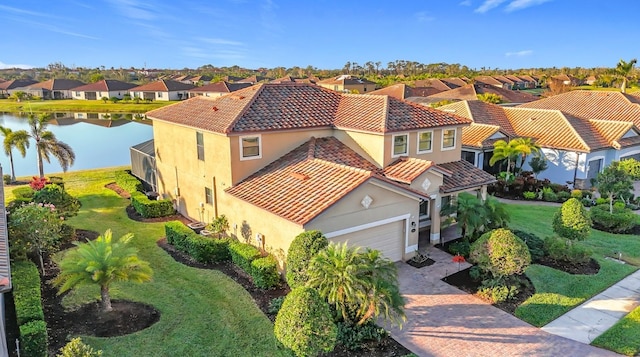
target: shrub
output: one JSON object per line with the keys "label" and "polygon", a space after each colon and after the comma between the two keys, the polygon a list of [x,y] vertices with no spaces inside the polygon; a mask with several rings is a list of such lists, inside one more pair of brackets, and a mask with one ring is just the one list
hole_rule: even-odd
{"label": "shrub", "polygon": [[126,170],[120,170],[115,172],[115,181],[118,186],[130,193],[134,193],[134,192],[138,191],[142,192],[144,189],[142,183],[137,178],[130,174],[130,171]]}
{"label": "shrub", "polygon": [[36,265],[29,261],[24,261],[13,262],[11,268],[14,302],[15,302],[16,316],[18,325],[22,325],[33,321],[44,320],[44,315],[41,301],[40,280],[40,276]]}
{"label": "shrub", "polygon": [[142,217],[147,218],[151,218],[169,216],[174,214],[175,212],[172,201],[170,199],[158,200],[150,200],[144,193],[138,192],[133,192],[131,195],[131,202],[133,207]]}
{"label": "shrub", "polygon": [[557,193],[557,198],[559,202],[564,202],[571,198],[571,193],[564,191],[562,191]]}
{"label": "shrub", "polygon": [[83,343],[81,339],[78,337],[74,338],[63,347],[60,352],[56,357],[102,357],[102,351],[100,350],[96,351],[89,346]]}
{"label": "shrub", "polygon": [[59,246],[62,244],[69,243],[75,240],[76,232],[76,228],[66,223],[62,223],[60,227],[60,231],[59,242],[55,245]]}
{"label": "shrub", "polygon": [[389,334],[382,328],[381,328],[371,321],[370,321],[362,325],[352,325],[342,322],[337,323],[338,332],[337,335],[337,339],[338,343],[352,351],[361,349],[366,341],[380,341]]}
{"label": "shrub", "polygon": [[4,174],[3,177],[3,181],[5,185],[8,185],[12,183],[12,179],[11,175],[7,174]]}
{"label": "shrub", "polygon": [[590,198],[582,198],[581,200],[581,204],[585,207],[590,207],[596,204],[595,203],[591,198]]}
{"label": "shrub", "polygon": [[571,198],[575,198],[579,200],[583,198],[583,191],[579,189],[573,189],[570,194]]}
{"label": "shrub", "polygon": [[251,275],[255,286],[264,289],[268,289],[277,286],[280,280],[280,276],[278,272],[278,261],[271,255],[265,257],[256,259],[251,262]]}
{"label": "shrub", "polygon": [[549,202],[557,202],[558,200],[558,196],[556,193],[552,192],[546,192],[544,193],[543,194],[543,200]]}
{"label": "shrub", "polygon": [[168,243],[174,245],[178,248],[184,245],[183,242],[186,238],[189,233],[194,233],[193,230],[188,227],[180,221],[171,221],[165,223],[165,233]]}
{"label": "shrub", "polygon": [[613,214],[610,213],[608,205],[596,205],[589,210],[594,227],[603,230],[614,233],[624,233],[630,231],[635,225],[635,214],[629,209],[625,207],[613,206]]}
{"label": "shrub", "polygon": [[229,250],[231,257],[232,262],[241,268],[246,272],[250,274],[252,270],[251,265],[254,259],[260,258],[261,254],[259,250],[255,247],[249,244],[237,242],[233,242],[229,244]]}
{"label": "shrub", "polygon": [[544,240],[540,238],[534,234],[518,230],[513,230],[512,232],[523,241],[524,241],[528,248],[531,256],[532,261],[536,261],[540,259],[545,256],[544,247]]}
{"label": "shrub", "polygon": [[45,185],[49,183],[47,179],[48,178],[41,178],[37,176],[33,176],[29,184],[30,188],[36,191],[41,190]]}
{"label": "shrub", "polygon": [[6,211],[9,213],[13,212],[19,208],[30,203],[31,201],[32,200],[28,198],[24,198],[16,197],[13,201],[9,202],[9,203],[6,207]]}
{"label": "shrub", "polygon": [[609,204],[609,200],[603,197],[598,197],[595,202],[597,206],[598,205],[602,205]]}
{"label": "shrub", "polygon": [[307,272],[310,261],[317,253],[328,246],[328,239],[319,231],[315,230],[301,233],[295,237],[289,247],[286,262],[286,278],[287,282],[291,288],[304,285],[309,278]]}
{"label": "shrub", "polygon": [[30,187],[25,186],[23,187],[19,187],[13,190],[12,191],[13,194],[15,198],[22,198],[32,200],[35,194],[35,190],[34,190]]}
{"label": "shrub", "polygon": [[226,233],[229,229],[229,223],[227,217],[223,214],[213,220],[207,227],[207,229],[211,231],[215,234],[220,235],[226,234]]}
{"label": "shrub", "polygon": [[567,239],[559,237],[549,237],[545,239],[544,248],[550,258],[554,260],[575,263],[584,263],[588,262],[592,254],[590,250]]}
{"label": "shrub", "polygon": [[64,189],[64,180],[62,177],[56,176],[50,176],[49,179],[49,183],[58,185]]}
{"label": "shrub", "polygon": [[19,328],[20,332],[20,347],[21,355],[33,357],[44,357],[48,356],[47,332],[46,323],[42,320],[36,320],[20,326]]}
{"label": "shrub", "polygon": [[456,255],[460,255],[465,257],[469,257],[470,250],[470,246],[471,246],[468,240],[463,239],[463,240],[458,241],[450,244],[448,248],[448,250],[451,254]]}
{"label": "shrub", "polygon": [[526,244],[512,232],[506,229],[498,229],[493,231],[485,233],[475,242],[471,245],[470,261],[477,263],[479,268],[497,278],[522,274],[527,266],[531,263],[531,256]]}
{"label": "shrub", "polygon": [[555,233],[562,237],[574,240],[584,240],[589,236],[591,229],[591,220],[589,214],[581,203],[575,198],[571,198],[563,204],[559,210],[554,215],[552,226]]}
{"label": "shrub", "polygon": [[66,218],[68,218],[76,215],[82,205],[79,200],[68,193],[60,186],[56,184],[48,184],[43,189],[36,191],[33,197],[33,202],[38,203],[43,203],[53,204],[60,215]]}
{"label": "shrub", "polygon": [[530,191],[526,191],[522,193],[525,200],[534,200],[536,198],[537,194],[534,192]]}
{"label": "shrub", "polygon": [[214,239],[202,236],[196,233],[180,221],[172,221],[165,223],[165,232],[168,243],[174,245],[179,250],[188,254],[196,260],[203,263],[212,263],[230,260],[229,246],[231,241],[230,239]]}
{"label": "shrub", "polygon": [[281,308],[285,298],[285,296],[282,296],[271,299],[268,306],[268,313],[271,314],[277,314]]}
{"label": "shrub", "polygon": [[508,285],[499,284],[495,285],[489,286],[484,286],[479,289],[477,293],[479,296],[490,301],[494,304],[504,302],[515,298],[519,292],[518,286],[514,285]]}
{"label": "shrub", "polygon": [[619,162],[619,167],[625,172],[634,180],[640,180],[640,162],[634,159],[624,159]]}
{"label": "shrub", "polygon": [[313,288],[299,287],[290,292],[285,299],[274,324],[274,333],[278,341],[287,348],[291,349],[296,356],[315,356],[323,352],[331,352],[335,346],[337,338],[337,328],[333,321],[329,306],[318,294]]}

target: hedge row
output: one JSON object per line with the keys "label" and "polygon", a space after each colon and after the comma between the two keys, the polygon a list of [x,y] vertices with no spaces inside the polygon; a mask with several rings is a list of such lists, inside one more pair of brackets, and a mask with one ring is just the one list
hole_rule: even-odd
{"label": "hedge row", "polygon": [[47,356],[48,345],[47,344],[47,333],[43,310],[41,302],[40,279],[39,273],[36,265],[29,261],[19,261],[12,264],[12,280],[14,301],[15,305],[17,322],[20,330],[20,343],[22,354],[26,356]]}
{"label": "hedge row", "polygon": [[230,239],[214,239],[203,236],[196,233],[191,229],[179,221],[172,221],[165,224],[165,232],[168,243],[173,245],[179,250],[188,254],[196,260],[203,263],[214,263],[229,260],[230,256],[228,247]]}
{"label": "hedge row", "polygon": [[278,271],[278,262],[273,256],[269,256],[261,258],[261,253],[257,248],[251,245],[242,243],[226,238],[219,239],[207,237],[198,234],[178,220],[165,223],[165,230],[167,241],[179,250],[188,254],[196,260],[205,263],[214,263],[231,259],[234,263],[252,276],[255,285],[260,288],[267,289],[278,285],[280,278]]}
{"label": "hedge row", "polygon": [[168,199],[160,200],[150,200],[145,194],[138,192],[132,192],[131,195],[131,201],[132,205],[138,214],[145,218],[151,218],[167,216],[173,215],[175,212],[172,201]]}
{"label": "hedge row", "polygon": [[130,171],[126,170],[119,170],[115,172],[115,181],[118,186],[130,193],[133,193],[139,191],[141,192],[145,190],[140,180],[130,174]]}

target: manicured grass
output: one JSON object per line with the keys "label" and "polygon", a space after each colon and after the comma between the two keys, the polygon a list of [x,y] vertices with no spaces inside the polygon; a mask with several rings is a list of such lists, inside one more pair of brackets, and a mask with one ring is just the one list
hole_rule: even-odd
{"label": "manicured grass", "polygon": [[2,99],[0,102],[0,112],[77,112],[116,112],[143,113],[147,111],[165,106],[177,102],[173,101],[166,102],[158,101],[137,104],[132,102],[126,103],[121,102],[113,103],[109,101],[105,103],[101,100],[70,100],[72,99],[58,100],[28,101],[19,102],[9,99]]}
{"label": "manicured grass", "polygon": [[[593,230],[588,240],[576,243],[589,247],[594,253],[593,257],[597,260],[601,267],[597,275],[572,275],[543,266],[534,264],[527,269],[526,274],[535,286],[537,293],[515,310],[518,317],[536,326],[543,326],[595,295],[601,292],[637,269],[635,265],[640,264],[640,241],[634,235],[617,235]],[[508,207],[511,217],[510,228],[523,230],[537,235],[543,239],[553,234],[551,222],[557,207],[526,205],[514,205]],[[623,259],[632,264],[620,264],[603,258],[607,256],[615,256],[615,252],[623,251]]]}
{"label": "manicured grass", "polygon": [[[150,262],[154,271],[153,282],[140,284],[118,283],[111,287],[112,298],[139,301],[153,306],[161,312],[161,320],[149,328],[127,336],[112,338],[83,337],[84,341],[95,348],[103,350],[105,356],[279,356],[288,354],[277,349],[272,324],[257,307],[247,292],[239,285],[220,272],[188,267],[176,262],[155,244],[164,234],[164,223],[143,223],[132,221],[126,216],[125,208],[130,202],[102,186],[113,181],[115,168],[56,174],[64,177],[67,190],[81,199],[82,207],[78,215],[68,221],[75,227],[103,232],[110,227],[116,237],[132,231],[135,236],[133,243],[139,250],[139,257]],[[96,287],[82,287],[66,296],[63,303],[69,308],[98,299],[100,290]],[[64,253],[59,253],[53,258],[58,261]]]}
{"label": "manicured grass", "polygon": [[640,354],[640,307],[638,307],[621,320],[615,325],[593,341],[593,345],[608,349],[627,356],[636,356]]}
{"label": "manicured grass", "polygon": [[[574,87],[574,89],[579,90],[586,90],[603,91],[607,91],[620,92],[620,88],[610,87],[612,88],[596,87],[588,85],[584,85],[582,86]],[[629,87],[627,88],[626,89],[626,93],[630,94],[635,92],[640,91],[640,87]]]}

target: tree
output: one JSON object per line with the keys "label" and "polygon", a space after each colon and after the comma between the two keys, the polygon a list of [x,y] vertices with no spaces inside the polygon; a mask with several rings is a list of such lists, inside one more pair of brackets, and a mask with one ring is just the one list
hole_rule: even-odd
{"label": "tree", "polygon": [[90,81],[91,83],[95,83],[105,79],[105,77],[103,74],[99,73],[92,73],[90,77]]}
{"label": "tree", "polygon": [[101,100],[104,101],[102,102],[106,104],[109,100],[109,97],[103,96],[102,98],[101,96]]}
{"label": "tree", "polygon": [[524,138],[520,138],[512,139],[517,142],[518,147],[522,149],[521,154],[521,160],[519,168],[521,170],[525,162],[528,155],[532,154],[536,157],[541,157],[541,147],[537,144],[536,140],[528,137]]}
{"label": "tree", "polygon": [[509,276],[522,274],[526,268],[531,262],[531,258],[529,250],[526,244],[518,237],[510,231],[506,229],[499,229],[483,234],[477,241],[472,244],[469,258],[471,262],[476,263],[481,270],[491,274],[495,278],[501,279]]}
{"label": "tree", "polygon": [[30,129],[29,135],[35,142],[38,166],[40,177],[44,177],[43,159],[50,163],[50,155],[54,156],[59,162],[64,172],[66,172],[68,168],[74,164],[75,160],[75,153],[69,145],[57,139],[51,131],[47,130],[49,119],[48,114],[44,114],[37,117],[31,113],[28,118],[28,122]]}
{"label": "tree", "polygon": [[361,254],[358,247],[349,247],[345,243],[336,245],[331,244],[325,249],[319,252],[312,260],[308,271],[309,277],[307,286],[316,289],[320,295],[336,308],[345,324],[360,326],[381,315],[386,320],[400,325],[406,318],[403,311],[404,301],[399,292],[396,267],[391,261],[383,257],[379,251],[368,249]]}
{"label": "tree", "polygon": [[569,198],[554,215],[552,226],[555,233],[562,237],[574,240],[583,240],[587,238],[591,231],[591,221],[589,217],[589,214],[579,200],[575,198]]}
{"label": "tree", "polygon": [[447,206],[441,208],[441,214],[447,216],[455,213],[456,215],[455,220],[461,230],[462,237],[466,240],[468,240],[479,232],[481,228],[487,221],[487,211],[481,199],[474,195],[467,192],[458,193],[458,197]]}
{"label": "tree", "polygon": [[601,194],[606,194],[609,199],[609,210],[612,215],[613,213],[613,202],[614,198],[618,198],[628,196],[633,189],[633,183],[629,175],[619,166],[619,162],[614,161],[600,173],[599,172],[596,178],[596,187]]}
{"label": "tree", "polygon": [[336,345],[338,329],[332,319],[330,308],[315,290],[305,287],[299,287],[292,290],[286,297],[279,311],[274,324],[274,333],[277,339],[286,347],[292,350],[296,356],[316,356],[322,352],[331,352]]}
{"label": "tree", "polygon": [[55,357],[102,357],[102,350],[95,350],[82,342],[81,338],[77,337],[68,342],[61,350],[59,354]]}
{"label": "tree", "polygon": [[484,93],[482,94],[478,94],[477,96],[478,100],[488,103],[496,104],[500,104],[504,102],[503,98],[499,95],[494,93]]}
{"label": "tree", "polygon": [[507,159],[507,170],[506,168],[507,176],[507,180],[509,179],[512,161],[515,161],[522,153],[526,152],[530,153],[531,152],[529,147],[516,139],[513,139],[508,142],[503,140],[499,140],[494,143],[494,148],[493,155],[489,162],[490,166],[493,166],[496,162]]}
{"label": "tree", "polygon": [[16,101],[20,102],[24,99],[27,98],[27,93],[23,91],[14,91],[11,95],[11,97],[15,99]]}
{"label": "tree", "polygon": [[4,138],[3,145],[5,153],[10,159],[11,179],[14,183],[16,179],[12,151],[14,148],[17,149],[23,158],[26,156],[26,150],[29,146],[29,140],[28,142],[29,135],[26,130],[18,130],[14,132],[9,128],[0,126],[0,132]]}
{"label": "tree", "polygon": [[75,242],[77,248],[66,254],[60,264],[60,273],[54,280],[54,285],[59,287],[59,294],[81,285],[99,285],[101,293],[101,304],[103,311],[112,311],[109,289],[113,282],[145,282],[151,280],[152,272],[148,262],[139,259],[137,255],[138,250],[129,245],[134,235],[129,233],[117,239],[112,239],[112,233],[110,229],[93,241],[82,243]]}
{"label": "tree", "polygon": [[534,157],[530,160],[529,164],[533,173],[535,178],[537,178],[538,174],[546,170],[548,167],[545,156],[541,156],[539,157]]}
{"label": "tree", "polygon": [[501,228],[505,228],[510,220],[509,213],[505,204],[501,202],[493,196],[488,196],[484,203],[484,211],[486,214],[486,218],[485,229],[489,230],[494,229]]}
{"label": "tree", "polygon": [[621,59],[618,63],[613,71],[614,75],[618,78],[622,80],[621,89],[621,93],[626,93],[626,89],[627,83],[633,71],[634,67],[638,60],[634,58],[627,62]]}
{"label": "tree", "polygon": [[315,230],[304,232],[295,237],[289,247],[287,256],[286,277],[287,282],[292,289],[305,284],[309,278],[308,274],[308,270],[311,259],[320,251],[328,246],[328,240],[320,231]]}

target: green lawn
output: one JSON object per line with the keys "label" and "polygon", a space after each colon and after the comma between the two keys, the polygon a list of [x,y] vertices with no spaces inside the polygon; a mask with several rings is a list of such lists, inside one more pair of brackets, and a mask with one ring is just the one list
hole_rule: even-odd
{"label": "green lawn", "polygon": [[[68,221],[75,227],[103,232],[110,227],[117,236],[130,232],[135,234],[134,243],[140,251],[140,257],[150,262],[154,272],[153,282],[140,284],[126,283],[115,284],[111,290],[113,298],[134,300],[150,304],[161,312],[161,320],[148,329],[126,336],[113,338],[82,337],[84,341],[96,348],[104,350],[104,356],[280,356],[286,354],[276,348],[276,341],[272,331],[273,325],[257,307],[249,295],[241,286],[219,272],[188,267],[176,262],[155,244],[164,234],[163,223],[141,223],[130,220],[124,211],[129,201],[121,198],[112,191],[104,188],[105,184],[113,181],[114,167],[109,169],[81,171],[57,175],[65,178],[65,185],[70,193],[79,197],[82,203],[81,212]],[[98,287],[84,287],[66,296],[64,300],[65,307],[73,307],[96,299],[100,296]],[[7,198],[11,197],[10,191],[15,187],[10,185],[7,189]]]}
{"label": "green lawn", "polygon": [[[640,265],[640,241],[634,235],[616,235],[593,230],[588,240],[579,243],[591,248],[594,252],[593,256],[601,266],[600,271],[595,276],[581,275],[572,275],[543,266],[534,264],[527,269],[526,273],[536,288],[536,294],[516,309],[516,315],[522,319],[536,326],[543,326],[600,292],[617,282],[637,269],[636,265]],[[553,234],[551,223],[556,207],[525,205],[509,205],[508,209],[511,214],[510,228],[523,230],[537,235],[544,238]],[[614,256],[617,251],[623,252],[623,259],[632,264],[620,264],[603,258],[607,256]]]}
{"label": "green lawn", "polygon": [[600,336],[595,339],[592,343],[593,345],[608,349],[624,355],[632,356],[636,356],[640,354],[640,307],[635,309],[610,329]]}
{"label": "green lawn", "polygon": [[121,102],[115,103],[108,102],[106,103],[100,100],[70,100],[72,99],[63,100],[24,101],[20,102],[9,99],[0,99],[0,112],[28,112],[32,111],[37,112],[109,112],[132,113],[143,113],[147,111],[165,106],[177,102],[173,101],[168,102],[156,101],[149,103],[144,103],[136,104],[132,102],[126,103]]}
{"label": "green lawn", "polygon": [[[612,91],[619,92],[621,88],[610,87],[612,88],[596,87],[588,85],[584,85],[582,86],[574,87],[573,89],[580,90],[584,90],[605,91]],[[629,87],[626,89],[626,93],[633,93],[639,91],[640,91],[640,87]]]}

